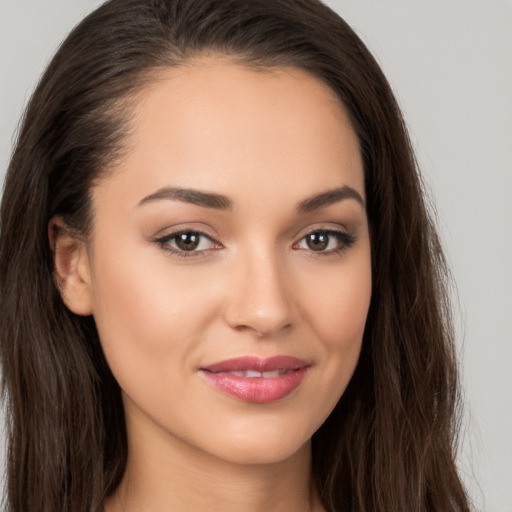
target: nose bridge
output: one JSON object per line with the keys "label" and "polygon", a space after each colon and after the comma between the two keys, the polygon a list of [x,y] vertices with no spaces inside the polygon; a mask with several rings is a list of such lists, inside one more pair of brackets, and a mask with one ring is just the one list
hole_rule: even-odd
{"label": "nose bridge", "polygon": [[252,245],[249,250],[241,251],[234,266],[233,278],[229,302],[226,312],[226,320],[233,328],[250,330],[261,336],[272,334],[285,327],[291,323],[291,314],[288,285],[284,266],[275,248],[259,244],[256,246]]}

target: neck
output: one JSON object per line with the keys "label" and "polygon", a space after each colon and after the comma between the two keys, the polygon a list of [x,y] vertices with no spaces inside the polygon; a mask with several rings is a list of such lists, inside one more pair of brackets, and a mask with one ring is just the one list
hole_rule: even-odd
{"label": "neck", "polygon": [[271,510],[277,512],[319,512],[323,510],[312,484],[311,471],[311,447],[309,442],[287,459],[267,464],[240,464],[227,461],[202,451],[164,433],[157,433],[153,436],[131,436],[128,427],[129,451],[127,468],[119,488],[105,503],[104,512],[161,512],[171,510],[218,511],[227,512],[244,510],[244,512],[261,512]]}

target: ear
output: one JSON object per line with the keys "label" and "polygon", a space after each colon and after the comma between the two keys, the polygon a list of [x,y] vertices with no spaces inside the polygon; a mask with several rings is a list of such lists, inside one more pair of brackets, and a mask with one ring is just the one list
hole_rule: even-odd
{"label": "ear", "polygon": [[84,316],[92,314],[92,300],[89,258],[85,242],[68,228],[60,216],[55,216],[49,221],[48,232],[50,247],[53,255],[54,269],[54,278],[64,303],[73,313]]}

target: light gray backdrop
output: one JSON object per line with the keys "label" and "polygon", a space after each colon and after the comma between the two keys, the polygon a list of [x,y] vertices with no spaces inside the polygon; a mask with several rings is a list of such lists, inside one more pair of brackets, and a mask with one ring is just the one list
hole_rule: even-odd
{"label": "light gray backdrop", "polygon": [[[460,308],[457,322],[467,407],[460,467],[478,509],[490,512],[512,512],[512,186],[512,0],[330,0],[329,4],[353,26],[377,57],[392,85],[403,108],[426,180],[436,198],[441,230],[458,288]],[[47,61],[65,35],[84,15],[102,2],[90,0],[0,0],[0,174],[5,172],[14,132],[23,107]]]}

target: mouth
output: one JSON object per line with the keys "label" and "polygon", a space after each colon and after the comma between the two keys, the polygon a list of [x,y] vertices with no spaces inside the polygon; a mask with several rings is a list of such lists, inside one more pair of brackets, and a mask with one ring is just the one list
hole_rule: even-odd
{"label": "mouth", "polygon": [[260,358],[247,356],[223,361],[200,368],[201,372],[209,383],[218,390],[242,401],[254,403],[272,403],[289,395],[300,385],[310,366],[306,361],[290,356],[277,356],[269,358]]}

